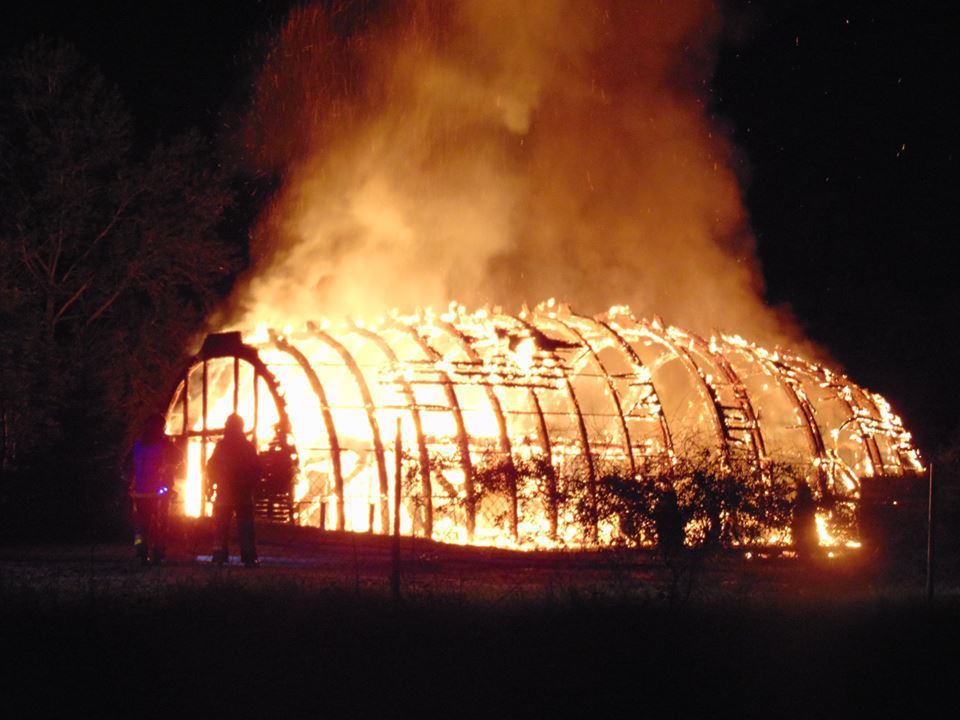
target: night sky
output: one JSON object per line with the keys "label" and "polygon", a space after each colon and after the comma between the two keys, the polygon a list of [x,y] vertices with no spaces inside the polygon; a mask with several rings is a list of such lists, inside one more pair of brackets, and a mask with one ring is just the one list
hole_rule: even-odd
{"label": "night sky", "polygon": [[[957,323],[957,262],[950,254],[957,237],[955,171],[956,23],[948,21],[950,3],[817,1],[756,3],[726,2],[726,26],[711,94],[712,116],[730,132],[740,152],[737,160],[771,304],[789,306],[808,335],[827,348],[856,382],[886,395],[928,453],[960,435]],[[6,16],[0,28],[0,43],[5,54],[38,34],[68,39],[114,82],[132,109],[144,142],[196,126],[213,137],[236,120],[263,48],[291,2],[176,2],[107,0],[95,4],[39,1]],[[357,14],[375,2],[353,2]]]}
{"label": "night sky", "polygon": [[723,48],[714,91],[719,114],[731,122],[736,144],[742,149],[746,197],[772,304],[788,303],[809,335],[829,349],[857,382],[886,395],[925,448],[957,435],[959,386],[956,373],[960,352],[957,341],[958,261],[950,253],[957,238],[956,172],[956,22],[950,22],[947,3],[794,2],[770,4],[764,11],[749,3],[736,3],[744,36]]}

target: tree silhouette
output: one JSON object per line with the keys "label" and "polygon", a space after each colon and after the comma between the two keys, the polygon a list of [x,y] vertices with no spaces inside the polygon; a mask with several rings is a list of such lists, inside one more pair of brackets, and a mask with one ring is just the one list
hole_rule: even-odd
{"label": "tree silhouette", "polygon": [[[144,149],[135,141],[133,121],[117,91],[70,47],[62,42],[40,39],[0,65],[0,192],[0,449],[5,483],[16,472],[69,461],[86,461],[102,468],[121,454],[128,429],[164,395],[185,348],[237,269],[239,254],[217,234],[230,198],[224,176],[202,138],[193,133]],[[77,480],[49,468],[46,479],[70,488]]]}

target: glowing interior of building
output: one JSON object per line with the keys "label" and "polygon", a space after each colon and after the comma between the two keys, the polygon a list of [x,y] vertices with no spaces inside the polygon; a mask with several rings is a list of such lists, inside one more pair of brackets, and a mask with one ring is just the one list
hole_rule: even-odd
{"label": "glowing interior of building", "polygon": [[719,463],[737,461],[760,469],[779,461],[802,468],[816,496],[856,502],[862,484],[873,478],[920,473],[921,460],[901,422],[884,399],[825,367],[779,351],[768,351],[736,336],[707,337],[635,317],[623,307],[592,318],[552,302],[514,314],[452,306],[446,312],[387,317],[373,324],[319,322],[300,329],[212,335],[188,366],[170,398],[166,431],[186,448],[179,495],[184,514],[209,515],[212,507],[203,469],[229,413],[239,412],[262,453],[289,457],[291,473],[272,489],[278,515],[298,523],[348,531],[391,533],[397,506],[401,532],[445,541],[531,548],[583,543],[586,535],[575,517],[553,502],[557,485],[586,488],[610,473],[638,479],[685,456],[706,452]]}

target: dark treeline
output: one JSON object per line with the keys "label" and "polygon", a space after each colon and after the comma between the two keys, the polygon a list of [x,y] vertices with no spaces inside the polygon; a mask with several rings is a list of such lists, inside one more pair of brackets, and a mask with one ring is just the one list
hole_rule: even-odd
{"label": "dark treeline", "polygon": [[100,72],[65,41],[38,39],[0,60],[0,297],[0,534],[103,532],[115,530],[124,515],[120,468],[132,435],[146,414],[160,408],[178,367],[215,304],[223,298],[244,261],[244,246],[228,228],[237,180],[226,169],[213,141],[195,131],[160,139],[148,145],[137,139],[134,119],[117,91]]}

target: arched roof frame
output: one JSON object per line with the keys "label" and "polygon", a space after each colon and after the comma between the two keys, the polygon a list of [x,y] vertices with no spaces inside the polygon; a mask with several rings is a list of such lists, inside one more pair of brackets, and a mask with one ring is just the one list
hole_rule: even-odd
{"label": "arched roof frame", "polygon": [[331,462],[334,478],[334,490],[337,503],[335,523],[336,529],[340,531],[345,530],[345,492],[338,435],[331,408],[321,381],[305,355],[282,336],[271,330],[269,334],[272,342],[279,350],[291,356],[303,370],[313,391],[317,398],[321,415],[330,445]]}
{"label": "arched roof frame", "polygon": [[[488,382],[484,382],[483,386],[487,398],[495,417],[498,428],[498,440],[499,448],[505,457],[505,466],[507,483],[510,490],[510,503],[509,524],[514,540],[518,539],[519,534],[518,521],[517,471],[513,457],[512,445],[510,440],[505,416],[501,404],[493,386]],[[443,320],[435,320],[433,325],[453,337],[471,361],[482,365],[482,359],[475,349],[469,342],[464,333],[451,323]]]}
{"label": "arched roof frame", "polygon": [[[207,365],[210,360],[233,358],[234,364],[233,412],[238,410],[239,362],[244,361],[252,366],[254,373],[254,416],[250,431],[256,433],[258,406],[258,381],[262,378],[275,405],[279,419],[289,427],[289,418],[284,397],[277,379],[262,360],[255,348],[242,342],[239,332],[213,334],[207,337],[200,352],[185,361],[182,374],[176,382],[166,413],[167,417],[182,398],[183,408],[183,424],[179,435],[184,438],[201,437],[201,498],[206,496],[206,450],[210,437],[222,435],[222,428],[211,430],[207,424],[208,406],[208,390]],[[202,367],[201,416],[202,430],[195,431],[188,428],[189,416],[189,377],[192,370],[198,366]]]}
{"label": "arched roof frame", "polygon": [[327,344],[343,361],[354,379],[363,400],[365,411],[371,431],[378,474],[379,498],[379,508],[382,528],[386,531],[390,526],[389,487],[384,448],[376,412],[376,407],[364,374],[353,356],[346,347],[324,330],[309,322],[308,329],[312,336]]}
{"label": "arched roof frame", "polygon": [[[408,379],[400,373],[397,381],[408,403],[411,420],[414,427],[417,443],[419,470],[424,506],[424,532],[427,538],[432,537],[433,529],[433,506],[431,472],[430,460],[422,425],[422,421],[414,392]],[[373,343],[388,360],[396,366],[399,365],[399,358],[390,344],[381,336],[371,330],[351,324],[352,331]]]}
{"label": "arched roof frame", "polygon": [[[627,358],[637,378],[651,373],[630,343],[611,326],[608,321],[597,319],[592,319],[586,316],[572,314],[573,317],[580,318],[584,321],[591,321],[604,330],[617,345]],[[663,411],[663,406],[656,388],[651,378],[647,383],[656,405],[656,413],[664,449],[670,458],[673,454],[673,439]]]}
{"label": "arched roof frame", "polygon": [[628,459],[631,477],[635,477],[637,473],[637,468],[634,456],[630,433],[625,420],[620,400],[620,396],[608,371],[595,348],[585,335],[571,323],[565,320],[558,314],[556,318],[550,318],[567,332],[571,334],[588,352],[593,362],[599,369],[618,420],[625,454]]}
{"label": "arched roof frame", "polygon": [[[592,504],[596,504],[596,472],[588,435],[582,412],[574,389],[562,360],[554,349],[545,351],[552,357],[560,371],[563,379],[563,386],[575,416],[582,453],[586,463],[587,473],[588,493]],[[529,321],[522,315],[506,315],[522,327],[535,335],[542,334],[533,322]],[[597,538],[597,526],[595,522],[591,528],[591,537],[595,542]],[[531,317],[535,317],[537,313],[530,313]]]}
{"label": "arched roof frame", "polygon": [[[467,433],[461,408],[448,373],[440,368],[436,368],[455,423],[461,468],[464,474],[464,487],[466,511],[466,528],[468,541],[472,543],[475,531],[476,503],[474,481],[474,472],[470,455],[469,438]],[[387,320],[386,326],[407,334],[417,344],[428,359],[436,363],[442,361],[442,355],[423,337],[418,328],[395,319]]]}

